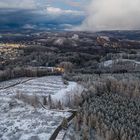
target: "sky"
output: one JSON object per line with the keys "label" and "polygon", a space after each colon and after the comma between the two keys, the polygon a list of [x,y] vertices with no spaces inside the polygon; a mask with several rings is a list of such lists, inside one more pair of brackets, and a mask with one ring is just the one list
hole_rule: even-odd
{"label": "sky", "polygon": [[11,28],[34,29],[46,29],[48,30],[55,29],[88,31],[109,30],[140,30],[140,0],[0,0],[0,28]]}
{"label": "sky", "polygon": [[78,26],[82,23],[85,18],[86,13],[85,10],[86,5],[88,0],[0,0],[0,28],[35,28],[58,29],[56,28],[68,29],[72,28],[74,26]]}

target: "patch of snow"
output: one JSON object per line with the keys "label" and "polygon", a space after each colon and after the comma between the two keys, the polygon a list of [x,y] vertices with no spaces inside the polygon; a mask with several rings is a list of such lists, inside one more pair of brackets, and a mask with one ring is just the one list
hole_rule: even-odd
{"label": "patch of snow", "polygon": [[103,39],[109,42],[110,40],[110,38],[106,36],[100,36],[99,38]]}
{"label": "patch of snow", "polygon": [[65,130],[61,130],[57,137],[56,136],[56,140],[63,140],[63,138],[66,132]]}
{"label": "patch of snow", "polygon": [[102,63],[104,67],[108,67],[112,65],[113,65],[114,61],[119,62],[129,62],[134,63],[138,65],[140,65],[140,62],[135,60],[127,59],[118,59],[114,60],[108,60],[101,63],[101,65]]}
{"label": "patch of snow", "polygon": [[109,60],[104,62],[103,61],[103,65],[106,67],[107,67],[113,64],[113,60]]}
{"label": "patch of snow", "polygon": [[53,44],[58,45],[63,45],[65,40],[65,38],[59,38],[53,42],[55,43]]}
{"label": "patch of snow", "polygon": [[73,94],[81,94],[84,88],[80,85],[75,82],[69,82],[69,84],[67,88],[63,89],[62,89],[56,93],[57,94],[52,95],[52,99],[54,100],[61,101],[64,105],[66,102],[67,97],[71,96],[71,97],[75,95]]}
{"label": "patch of snow", "polygon": [[27,77],[23,78],[19,78],[6,81],[0,82],[0,89],[2,89],[8,87],[17,83],[21,83],[31,78],[25,78]]}
{"label": "patch of snow", "polygon": [[117,61],[128,62],[132,62],[136,64],[140,64],[140,62],[135,60],[127,59],[121,59]]}
{"label": "patch of snow", "polygon": [[75,34],[72,36],[72,39],[77,40],[79,40],[79,35]]}
{"label": "patch of snow", "polygon": [[[17,91],[19,93],[31,95],[44,96],[48,96],[49,94],[52,95],[56,94],[56,92],[62,89],[68,88],[67,87],[67,86],[63,84],[63,80],[62,80],[61,76],[45,76],[47,77],[36,78],[31,80],[24,83],[21,83],[13,87],[6,89],[0,90],[1,95],[5,95],[5,94],[10,96],[12,95],[16,95]],[[15,81],[13,80],[10,82],[11,81],[7,81],[11,84],[11,83],[15,83]],[[7,83],[6,85],[8,85]],[[17,79],[16,80],[17,82]]]}

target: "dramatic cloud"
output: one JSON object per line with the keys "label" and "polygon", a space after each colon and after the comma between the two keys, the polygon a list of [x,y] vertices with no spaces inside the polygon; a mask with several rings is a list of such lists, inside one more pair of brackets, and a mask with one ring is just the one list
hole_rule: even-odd
{"label": "dramatic cloud", "polygon": [[35,0],[1,0],[0,3],[0,8],[13,8],[16,9],[14,8],[19,9],[35,9],[36,8],[36,4]]}
{"label": "dramatic cloud", "polygon": [[[76,25],[80,25],[82,21],[83,21],[85,17],[85,13],[80,9],[76,7],[75,6],[77,3],[81,3],[79,2],[74,2],[69,4],[69,2],[72,0],[0,0],[0,29],[9,28],[18,28],[31,29],[38,28],[36,29],[43,28],[57,28],[57,27],[62,29],[63,27],[65,28],[69,28]],[[74,6],[75,8],[72,7],[73,4]],[[80,0],[75,0],[78,1]]]}
{"label": "dramatic cloud", "polygon": [[62,7],[69,8],[67,7],[71,8],[74,7],[72,8],[76,7],[74,8],[78,9],[82,8],[86,5],[87,1],[88,0],[0,0],[0,8],[14,8],[31,9],[40,7],[43,8],[41,7],[46,7],[46,5],[50,5],[56,7],[54,6],[58,7],[57,6],[59,7],[59,5],[62,9]]}
{"label": "dramatic cloud", "polygon": [[[0,29],[7,28],[19,28],[32,29],[36,28],[38,29],[42,28],[59,29],[59,28],[63,29],[63,27],[66,28],[70,28],[70,26],[78,25],[84,20],[84,15],[79,15],[76,11],[75,13],[65,10],[54,8],[50,8],[52,9],[47,10],[46,9],[42,11],[38,10],[34,10],[16,9],[0,9]],[[55,9],[52,13],[51,10],[53,9]],[[69,26],[65,26],[65,25],[69,25]]]}
{"label": "dramatic cloud", "polygon": [[88,15],[81,26],[76,29],[83,30],[90,30],[88,31],[94,30],[92,31],[99,30],[123,30],[136,29],[140,29],[140,7],[139,9],[140,4],[140,0],[92,0],[92,1],[88,7],[87,14]]}
{"label": "dramatic cloud", "polygon": [[47,7],[46,12],[47,14],[59,16],[57,15],[64,15],[68,14],[77,15],[84,15],[84,12],[80,11],[72,10],[64,10],[59,8],[51,7]]}

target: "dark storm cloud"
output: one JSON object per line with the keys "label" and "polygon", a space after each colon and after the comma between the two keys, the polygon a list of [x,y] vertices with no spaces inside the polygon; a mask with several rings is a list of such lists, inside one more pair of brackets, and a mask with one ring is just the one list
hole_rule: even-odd
{"label": "dark storm cloud", "polygon": [[71,11],[66,11],[65,10],[65,14],[61,14],[64,13],[63,11],[61,11],[62,13],[57,13],[57,11],[56,11],[52,14],[47,11],[43,11],[35,9],[7,9],[1,8],[0,11],[0,28],[21,28],[26,26],[24,25],[30,25],[35,27],[39,27],[40,28],[42,26],[47,28],[50,24],[53,25],[55,25],[57,28],[57,24],[59,26],[65,24],[75,25],[80,24],[83,19],[84,19],[84,15],[76,14],[71,13]]}

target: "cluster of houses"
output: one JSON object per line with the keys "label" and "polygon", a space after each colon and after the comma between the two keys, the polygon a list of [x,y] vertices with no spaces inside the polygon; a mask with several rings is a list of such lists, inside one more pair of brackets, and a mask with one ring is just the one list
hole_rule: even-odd
{"label": "cluster of houses", "polygon": [[5,63],[5,60],[13,60],[14,59],[22,53],[23,53],[23,51],[18,49],[25,46],[18,44],[4,43],[0,43],[0,63],[3,64]]}

